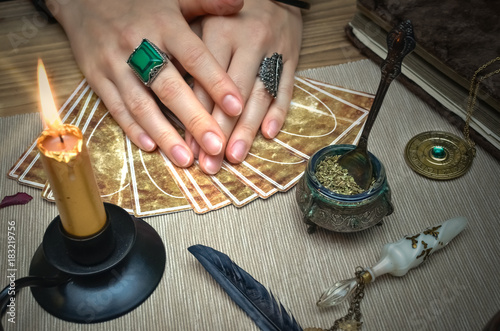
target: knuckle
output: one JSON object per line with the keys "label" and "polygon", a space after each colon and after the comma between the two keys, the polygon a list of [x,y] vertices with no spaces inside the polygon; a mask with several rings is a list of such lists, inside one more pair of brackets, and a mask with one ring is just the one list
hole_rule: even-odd
{"label": "knuckle", "polygon": [[238,134],[241,137],[245,137],[246,139],[253,140],[257,132],[258,129],[259,128],[254,126],[249,123],[239,123],[237,128]]}
{"label": "knuckle", "polygon": [[277,109],[277,111],[285,117],[290,107],[290,102],[293,98],[294,86],[293,80],[285,79],[281,79],[283,80],[279,83],[278,90],[277,99],[272,103],[272,107]]}
{"label": "knuckle", "polygon": [[132,136],[140,130],[140,125],[134,120],[127,120],[130,116],[129,110],[125,106],[122,102],[115,101],[113,102],[108,102],[107,107],[111,115],[117,122],[127,135]]}
{"label": "knuckle", "polygon": [[124,103],[114,100],[116,101],[110,101],[106,102],[106,106],[110,113],[115,119],[123,117],[128,111],[124,105],[122,104]]}
{"label": "knuckle", "polygon": [[207,63],[205,50],[197,45],[192,45],[194,46],[186,47],[182,56],[185,60],[183,64],[185,68],[189,72],[191,72],[197,68],[203,67]]}
{"label": "knuckle", "polygon": [[210,82],[209,88],[207,92],[211,95],[217,94],[214,92],[223,90],[225,85],[225,78],[218,75],[213,75]]}
{"label": "knuckle", "polygon": [[152,112],[154,108],[153,101],[149,100],[140,94],[133,94],[131,98],[128,101],[128,107],[130,111],[135,118],[146,118],[151,115]]}
{"label": "knuckle", "polygon": [[168,75],[157,79],[152,84],[156,84],[155,93],[164,103],[170,100],[176,99],[182,95],[183,87],[182,83],[174,77]]}
{"label": "knuckle", "polygon": [[245,82],[246,80],[246,76],[249,74],[245,72],[246,73],[235,73],[231,78],[233,82],[240,92],[241,91],[247,90],[244,88],[246,84]]}
{"label": "knuckle", "polygon": [[[97,58],[97,63],[98,61],[100,65],[102,65],[106,68],[112,68],[116,66],[116,54],[114,50],[110,48],[106,47],[104,47],[103,46],[101,55]],[[92,69],[95,70],[100,70],[100,67],[99,69],[95,68]]]}
{"label": "knuckle", "polygon": [[268,123],[270,119],[275,119],[279,124],[280,122],[280,127],[282,126],[287,116],[287,115],[289,108],[282,105],[273,105],[268,114],[270,116],[267,116],[269,120],[267,121]]}
{"label": "knuckle", "polygon": [[173,143],[176,139],[176,135],[173,131],[169,130],[165,130],[160,132],[159,132],[155,139],[158,145],[161,146],[161,149],[166,151],[170,149],[168,148],[175,143]]}
{"label": "knuckle", "polygon": [[272,30],[268,28],[269,24],[265,22],[270,21],[272,20],[265,17],[261,19],[263,20],[262,24],[259,24],[253,27],[253,31],[251,37],[251,41],[253,45],[260,46],[268,46],[272,43],[274,35]]}
{"label": "knuckle", "polygon": [[202,132],[204,131],[200,129],[204,127],[208,123],[209,123],[206,117],[206,113],[199,112],[189,117],[185,122],[184,120],[184,124],[186,127],[187,131],[194,132]]}
{"label": "knuckle", "polygon": [[274,108],[274,110],[281,119],[284,119],[286,116],[288,112],[288,107],[284,107],[281,105],[276,105],[272,108]]}
{"label": "knuckle", "polygon": [[119,31],[118,29],[119,37],[119,45],[124,49],[128,49],[132,50],[136,48],[139,44],[140,40],[142,40],[135,29],[133,27],[124,25]]}
{"label": "knuckle", "polygon": [[258,31],[255,32],[252,37],[252,44],[263,47],[266,46],[270,45],[272,41],[272,34],[268,30],[260,28],[257,28]]}
{"label": "knuckle", "polygon": [[260,87],[262,88],[258,88],[254,90],[252,94],[252,98],[257,102],[259,103],[263,103],[267,102],[272,98],[271,96],[264,86]]}
{"label": "knuckle", "polygon": [[138,123],[134,121],[132,121],[121,125],[123,129],[127,135],[132,136],[134,132],[137,132],[140,127]]}
{"label": "knuckle", "polygon": [[235,0],[227,0],[227,1],[219,3],[215,2],[213,4],[214,8],[214,12],[219,15],[226,15],[235,13],[240,10],[243,6],[243,1]]}

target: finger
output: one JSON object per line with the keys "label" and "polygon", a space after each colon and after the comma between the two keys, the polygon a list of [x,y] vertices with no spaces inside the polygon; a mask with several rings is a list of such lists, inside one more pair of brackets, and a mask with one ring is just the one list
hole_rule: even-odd
{"label": "finger", "polygon": [[[167,64],[167,65],[153,82],[151,88],[161,102],[171,110],[185,126],[186,130],[190,132],[204,151],[211,155],[215,155],[220,153],[224,144],[225,140],[224,136],[217,123],[196,98],[191,88],[187,85],[174,67]],[[156,142],[161,146],[168,143],[165,139]],[[163,138],[169,138],[168,135]]]}
{"label": "finger", "polygon": [[122,99],[116,86],[110,81],[102,77],[98,84],[91,84],[92,88],[101,98],[112,116],[126,134],[132,141],[136,145],[143,150],[148,151],[152,151],[156,148],[156,144],[154,141],[138,123],[134,119],[129,112]]}
{"label": "finger", "polygon": [[[242,50],[234,54],[229,68],[228,69],[228,73],[238,87],[244,99],[247,100],[256,81],[255,76],[248,73],[257,72],[261,61],[258,55],[249,56],[250,53]],[[217,155],[207,155],[200,151],[199,158],[199,164],[203,171],[210,174],[214,174],[219,171],[224,157],[224,153]],[[225,135],[226,139],[229,139],[238,120],[238,117],[228,117],[220,108],[215,107],[212,115],[219,125]]]}
{"label": "finger", "polygon": [[[204,88],[215,102],[230,116],[236,116],[241,113],[243,106],[243,102],[238,89],[224,69],[220,65],[201,40],[190,30],[182,34],[175,31],[169,30],[164,37],[166,48],[182,65]],[[186,29],[190,29],[185,21],[179,23],[181,31],[183,25]]]}
{"label": "finger", "polygon": [[266,89],[263,83],[258,79],[255,84],[250,97],[247,102],[243,113],[240,117],[232,134],[228,142],[226,152],[226,156],[229,161],[233,163],[241,163],[246,157],[259,128],[273,98]]}
{"label": "finger", "polygon": [[[209,155],[200,149],[198,156],[199,165],[204,172],[208,174],[216,174],[220,170],[224,156],[224,149],[220,153],[216,155]],[[219,124],[223,132],[230,132],[226,135],[225,133],[226,139],[230,136],[231,132],[235,125],[238,119],[237,117],[229,117],[217,107],[214,110],[213,117]]]}
{"label": "finger", "polygon": [[[131,70],[122,70],[115,72],[114,80],[128,110],[135,121],[145,130],[172,162],[181,167],[186,167],[192,164],[194,159],[192,154],[183,139],[162,113],[153,97],[146,87],[140,83]],[[167,66],[164,71],[171,67],[170,71],[176,71],[173,66]]]}
{"label": "finger", "polygon": [[[264,117],[268,110],[273,98],[266,89],[259,77],[252,76],[251,84],[251,92],[246,103],[245,108],[236,125],[229,139],[225,153],[228,160],[233,163],[241,163],[246,157]],[[258,73],[260,65],[264,56],[254,61],[252,67],[253,72]]]}
{"label": "finger", "polygon": [[[206,110],[210,113],[214,105],[213,101],[208,94],[203,88],[200,84],[195,81],[193,88],[193,92],[204,108]],[[184,138],[186,142],[190,148],[195,158],[199,158],[200,147],[193,136],[189,131],[185,131],[185,135]]]}
{"label": "finger", "polygon": [[206,14],[221,15],[227,15],[234,14],[241,10],[244,4],[244,0],[180,0],[179,2],[181,11],[185,18],[189,20],[197,16],[202,16]]}
{"label": "finger", "polygon": [[[222,68],[227,68],[230,60],[231,55],[231,51],[229,48],[216,46],[214,43],[207,43],[207,47],[212,53],[218,61]],[[193,90],[194,94],[208,112],[212,114],[214,103],[210,96],[201,85],[201,84],[195,80]],[[187,131],[185,134],[185,140],[189,147],[190,146],[192,152],[195,158],[199,158],[200,148],[193,136]]]}
{"label": "finger", "polygon": [[[253,54],[247,50],[239,49],[234,53],[228,70],[228,74],[237,86],[245,102],[248,103],[255,85],[258,80],[256,79],[260,65],[264,56],[259,56],[259,54]],[[238,118],[232,118],[228,116],[219,108],[215,107],[212,115],[218,123],[227,138],[231,135],[235,126],[238,121]],[[245,113],[247,109],[245,105]]]}
{"label": "finger", "polygon": [[[208,50],[214,57],[217,61],[221,68],[226,71],[229,65],[231,58],[231,48],[225,42],[221,43],[219,38],[213,39],[215,38],[203,38],[203,42],[204,42]],[[198,99],[209,113],[212,113],[214,105],[214,102],[208,93],[199,81],[195,80],[193,90],[195,94]]]}
{"label": "finger", "polygon": [[262,122],[261,129],[262,134],[268,139],[274,138],[278,133],[282,127],[289,109],[293,94],[295,69],[297,64],[295,61],[288,61],[284,63],[282,75],[278,89],[277,98],[272,103]]}

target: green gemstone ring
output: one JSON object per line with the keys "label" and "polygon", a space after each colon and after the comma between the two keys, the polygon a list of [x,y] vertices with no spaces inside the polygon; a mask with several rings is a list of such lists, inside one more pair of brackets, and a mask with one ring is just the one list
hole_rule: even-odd
{"label": "green gemstone ring", "polygon": [[168,62],[169,57],[148,39],[143,39],[141,43],[132,53],[128,59],[127,62],[144,84],[149,87],[151,84]]}

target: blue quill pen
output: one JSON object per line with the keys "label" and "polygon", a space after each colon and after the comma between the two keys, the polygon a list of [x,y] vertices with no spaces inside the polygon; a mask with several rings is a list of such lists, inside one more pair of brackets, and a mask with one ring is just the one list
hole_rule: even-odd
{"label": "blue quill pen", "polygon": [[252,319],[261,330],[268,331],[302,331],[301,327],[292,316],[287,313],[285,309],[264,286],[257,281],[249,274],[237,265],[226,255],[209,247],[201,245],[194,245],[188,248],[188,249],[202,265],[223,288],[228,294]]}

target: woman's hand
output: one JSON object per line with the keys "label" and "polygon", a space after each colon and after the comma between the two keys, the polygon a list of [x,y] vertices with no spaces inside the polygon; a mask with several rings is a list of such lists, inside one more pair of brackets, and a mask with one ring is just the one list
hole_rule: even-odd
{"label": "woman's hand", "polygon": [[170,61],[164,68],[150,86],[151,90],[144,86],[126,62],[130,55],[145,37],[173,58],[203,86],[209,96],[229,117],[238,115],[242,112],[243,99],[237,87],[206,46],[191,29],[187,21],[204,14],[224,15],[237,12],[243,4],[243,0],[81,0],[67,1],[63,4],[56,0],[47,0],[47,6],[66,31],[77,61],[92,88],[101,98],[115,119],[134,143],[143,150],[152,151],[158,146],[178,166],[187,167],[193,162],[193,154],[183,139],[170,124],[158,107],[153,94],[179,118],[206,155],[219,155],[225,144],[225,135],[215,120],[205,109],[174,65]]}
{"label": "woman's hand", "polygon": [[[243,9],[237,14],[229,16],[206,16],[201,19],[201,32],[202,38],[208,48],[237,85],[245,102],[244,110],[239,117],[228,116],[218,103],[214,104],[202,81],[195,81],[194,92],[207,109],[213,109],[212,116],[217,121],[228,140],[225,150],[225,155],[231,163],[241,163],[248,153],[259,127],[266,138],[274,138],[282,127],[292,98],[295,71],[298,61],[302,37],[302,23],[300,9],[268,0],[246,0]],[[275,52],[283,55],[283,69],[276,100],[268,93],[258,75],[260,65],[265,57],[270,57]],[[207,153],[197,146],[197,139],[187,134],[186,141],[195,154],[199,154],[199,163],[205,173],[214,174],[221,168],[224,152],[217,155]]]}

